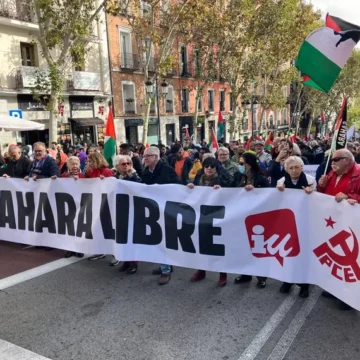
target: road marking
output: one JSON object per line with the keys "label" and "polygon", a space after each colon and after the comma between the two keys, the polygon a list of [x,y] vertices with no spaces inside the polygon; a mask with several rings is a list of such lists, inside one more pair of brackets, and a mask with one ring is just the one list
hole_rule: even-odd
{"label": "road marking", "polygon": [[320,288],[317,287],[312,290],[309,297],[304,304],[300,309],[279,341],[268,358],[268,360],[282,360],[285,356],[296,337],[299,331],[305,322],[318,300],[320,296],[322,291]]}
{"label": "road marking", "polygon": [[50,359],[37,354],[30,351],[8,342],[0,339],[0,360],[50,360]]}
{"label": "road marking", "polygon": [[253,360],[258,354],[269,338],[294,304],[298,298],[298,293],[291,292],[286,298],[276,311],[257,335],[248,347],[243,353],[238,360]]}
{"label": "road marking", "polygon": [[71,258],[65,259],[65,258],[57,260],[51,262],[34,268],[14,275],[8,277],[0,280],[0,291],[10,287],[21,283],[26,281],[59,269],[64,267],[81,261],[87,257],[82,258]]}

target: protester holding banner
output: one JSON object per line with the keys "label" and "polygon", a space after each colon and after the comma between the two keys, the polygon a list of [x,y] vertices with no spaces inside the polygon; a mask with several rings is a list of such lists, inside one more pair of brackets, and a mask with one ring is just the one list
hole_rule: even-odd
{"label": "protester holding banner", "polygon": [[230,160],[229,149],[225,147],[220,147],[218,151],[218,159],[222,166],[230,175],[230,176],[234,177],[235,173],[239,172],[238,171],[238,164]]}
{"label": "protester holding banner", "polygon": [[80,160],[79,158],[75,156],[70,156],[72,157],[69,157],[66,163],[67,170],[61,174],[62,179],[63,178],[72,178],[75,180],[85,177],[83,173],[81,173],[80,166]]}
{"label": "protester holding banner", "polygon": [[[236,175],[235,180],[235,185],[238,187],[244,187],[246,191],[250,191],[256,188],[265,188],[269,187],[269,183],[266,177],[263,175],[258,161],[256,155],[250,152],[245,152],[240,160],[240,166],[244,166],[240,171],[242,176]],[[234,279],[235,284],[239,284],[249,282],[252,280],[252,276],[248,275],[241,275]],[[258,281],[257,286],[259,288],[265,288],[267,277],[257,277]]]}
{"label": "protester holding banner", "polygon": [[[336,151],[332,156],[332,171],[326,176],[322,176],[319,181],[318,187],[318,191],[335,197],[336,202],[340,202],[346,200],[352,205],[360,202],[360,165],[356,164],[353,154],[348,149],[342,149]],[[349,310],[353,308],[341,301],[338,307],[343,310]],[[334,296],[324,290],[323,296],[329,298],[334,298]]]}
{"label": "protester holding banner", "polygon": [[0,175],[6,177],[19,178],[23,178],[29,175],[31,167],[31,161],[21,153],[21,151],[19,147],[15,145],[10,145],[8,151],[10,159],[5,169],[0,169]]}
{"label": "protester holding banner", "polygon": [[[205,186],[212,187],[216,190],[222,187],[231,187],[233,182],[232,178],[228,172],[223,168],[219,168],[217,165],[217,160],[212,157],[207,157],[203,162],[203,170],[200,171],[195,178],[194,182],[187,185],[191,190],[196,186]],[[206,275],[206,271],[202,270],[197,270],[190,280],[192,282],[197,282],[205,279]],[[218,283],[220,287],[224,287],[227,282],[227,273],[220,273],[220,275]]]}
{"label": "protester holding banner", "polygon": [[[99,152],[94,152],[89,155],[87,159],[87,164],[85,170],[85,178],[98,178],[103,179],[107,177],[112,177],[115,173],[107,166],[109,166],[103,155]],[[98,260],[104,258],[106,254],[98,254],[88,258],[89,261]]]}
{"label": "protester holding banner", "polygon": [[33,147],[33,151],[35,155],[34,160],[31,167],[29,175],[24,178],[28,181],[30,177],[34,180],[48,178],[56,179],[59,175],[59,169],[54,159],[50,155],[46,153],[46,148],[45,144],[41,142],[36,142]]}
{"label": "protester holding banner", "polygon": [[[133,167],[133,163],[131,157],[128,155],[118,155],[114,157],[113,163],[116,169],[116,172],[114,176],[116,179],[134,182],[141,183],[141,178],[137,174],[137,173]],[[125,261],[122,265],[119,270],[121,272],[125,272],[125,271],[129,274],[136,274],[138,267],[138,261]],[[114,266],[118,265],[120,261],[114,258],[114,261],[110,262],[110,266]]]}
{"label": "protester holding banner", "polygon": [[[301,158],[297,156],[291,156],[286,160],[284,164],[285,172],[285,176],[277,182],[277,186],[278,190],[283,191],[286,189],[297,189],[304,190],[307,194],[311,194],[312,192],[316,190],[316,181],[314,177],[303,172],[304,164]],[[298,284],[300,287],[300,291],[299,296],[305,298],[309,297],[309,284]],[[281,287],[280,290],[281,293],[289,293],[293,284],[284,282]]]}
{"label": "protester holding banner", "polygon": [[[174,169],[165,162],[160,159],[160,151],[158,147],[153,146],[148,148],[144,151],[143,160],[146,167],[143,173],[142,180],[143,183],[149,185],[160,184],[158,185],[171,184],[181,184],[181,180],[177,175]],[[171,279],[172,266],[168,265],[162,263],[159,268],[154,270],[153,273],[155,275],[160,275],[159,285],[163,285],[168,284]]]}

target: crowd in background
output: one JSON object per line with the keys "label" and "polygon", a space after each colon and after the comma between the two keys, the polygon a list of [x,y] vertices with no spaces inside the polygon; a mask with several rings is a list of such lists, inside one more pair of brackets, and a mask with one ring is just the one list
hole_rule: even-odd
{"label": "crowd in background", "polygon": [[[142,144],[134,145],[125,143],[120,145],[111,169],[103,155],[104,145],[102,141],[96,145],[80,144],[63,147],[53,142],[50,148],[39,141],[32,146],[20,144],[10,145],[4,155],[0,157],[0,176],[35,180],[46,178],[70,177],[76,179],[114,177],[119,180],[136,182],[148,185],[157,184],[181,184],[191,189],[198,186],[208,186],[216,190],[223,187],[238,187],[250,191],[257,188],[277,187],[280,192],[288,188],[304,191],[308,194],[317,191],[333,196],[337,202],[347,201],[352,205],[360,202],[360,161],[360,143],[348,141],[347,148],[330,154],[330,140],[315,140],[305,141],[299,138],[292,139],[276,137],[270,143],[260,140],[244,143],[240,141],[233,141],[228,144],[221,144],[217,151],[211,151],[207,143],[194,144],[190,137],[186,137],[183,143],[177,142],[170,146],[159,144],[146,147]],[[173,269],[171,265],[162,264],[152,272],[160,276],[159,284],[164,285],[169,283]],[[121,262],[119,270],[132,274],[137,273],[138,261]],[[319,165],[316,178],[305,173],[304,165]],[[191,278],[192,282],[202,281],[206,276],[206,271],[199,269]],[[309,297],[309,284],[300,284],[300,297]],[[252,276],[240,275],[235,280],[236,284],[252,281]],[[220,273],[218,285],[222,287],[227,284],[227,273]],[[266,277],[257,277],[257,287],[261,289],[266,286]],[[293,284],[283,283],[279,290],[288,294]],[[96,260],[106,257],[105,253],[90,256],[89,260]],[[113,259],[110,263],[111,267],[119,265],[121,259]],[[83,254],[67,252],[66,257],[75,256],[82,257]],[[327,170],[327,156],[331,156]],[[346,304],[340,303],[342,308],[349,308]],[[331,295],[324,292],[325,297]]]}

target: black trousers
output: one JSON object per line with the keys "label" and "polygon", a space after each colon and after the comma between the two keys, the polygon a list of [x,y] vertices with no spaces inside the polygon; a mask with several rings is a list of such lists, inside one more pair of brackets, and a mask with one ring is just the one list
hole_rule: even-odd
{"label": "black trousers", "polygon": [[[297,285],[302,289],[308,289],[310,285],[308,284],[295,284]],[[290,286],[291,285],[295,285],[292,283],[288,283],[284,282],[283,284],[286,284]]]}

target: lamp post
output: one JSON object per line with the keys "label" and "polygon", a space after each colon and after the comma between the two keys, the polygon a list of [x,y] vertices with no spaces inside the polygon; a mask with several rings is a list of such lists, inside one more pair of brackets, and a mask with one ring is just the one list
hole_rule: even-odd
{"label": "lamp post", "polygon": [[168,93],[168,86],[169,84],[165,81],[167,80],[163,80],[161,84],[161,93],[159,93],[158,82],[158,77],[156,74],[155,81],[155,87],[154,89],[154,84],[152,80],[148,79],[145,83],[146,88],[146,92],[149,97],[156,96],[157,111],[158,123],[158,142],[161,143],[161,128],[160,117],[159,100],[159,96],[160,96],[164,99],[165,99]]}

